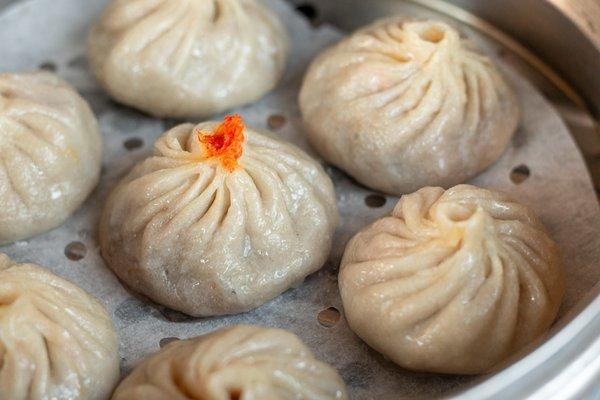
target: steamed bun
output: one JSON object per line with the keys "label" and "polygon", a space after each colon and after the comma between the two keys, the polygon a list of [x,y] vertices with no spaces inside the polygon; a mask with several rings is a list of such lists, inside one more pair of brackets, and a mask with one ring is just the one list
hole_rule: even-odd
{"label": "steamed bun", "polygon": [[271,90],[282,76],[289,50],[288,36],[277,15],[256,0],[113,0],[105,10],[97,24],[91,30],[88,41],[88,53],[91,68],[101,85],[118,101],[159,117],[202,117],[221,112],[236,106],[255,101]]}
{"label": "steamed bun", "polygon": [[229,116],[223,123],[207,122],[198,125],[186,124],[174,128],[159,138],[155,145],[155,155],[138,164],[118,185],[110,195],[101,218],[100,237],[102,255],[115,273],[132,288],[159,303],[194,316],[204,316],[237,313],[254,308],[302,281],[309,274],[321,268],[327,259],[338,220],[337,206],[332,182],[319,164],[298,148],[245,128],[239,116]]}
{"label": "steamed bun", "polygon": [[465,181],[486,168],[501,156],[518,125],[519,111],[515,95],[489,59],[469,49],[456,30],[443,23],[434,21],[406,21],[397,17],[377,22],[358,31],[323,53],[313,62],[305,77],[299,98],[301,110],[310,141],[327,161],[341,168],[367,187],[398,195],[408,193],[428,185],[449,187]]}
{"label": "steamed bun", "polygon": [[165,399],[182,400],[192,399],[213,400],[245,399],[250,400],[340,400],[349,398],[343,381],[334,368],[317,360],[306,346],[293,334],[283,330],[240,325],[224,328],[196,338],[174,342],[142,361],[118,387],[112,400],[161,400]]}
{"label": "steamed bun", "polygon": [[0,74],[0,191],[0,244],[28,238],[56,227],[61,224],[80,206],[95,187],[99,179],[101,164],[102,141],[95,117],[86,102],[65,82],[52,73],[23,73],[13,74]]}
{"label": "steamed bun", "polygon": [[531,210],[501,193],[461,184],[446,191],[440,188],[426,187],[412,194],[403,196],[390,216],[380,219],[357,234],[347,245],[340,269],[339,284],[346,317],[352,330],[371,346],[405,368],[432,372],[474,374],[486,372],[509,356],[545,333],[555,319],[565,288],[563,263],[559,249]]}
{"label": "steamed bun", "polygon": [[5,255],[0,253],[0,360],[0,399],[21,400],[106,400],[111,393],[119,377],[119,361],[117,336],[110,317],[102,304],[75,285],[35,265],[14,263]]}

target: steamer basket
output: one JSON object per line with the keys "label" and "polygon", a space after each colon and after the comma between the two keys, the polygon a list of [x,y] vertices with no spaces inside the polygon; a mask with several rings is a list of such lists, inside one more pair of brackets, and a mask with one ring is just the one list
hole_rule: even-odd
{"label": "steamer basket", "polygon": [[[255,312],[225,318],[191,319],[132,296],[121,287],[103,265],[97,251],[92,224],[96,223],[97,213],[89,211],[101,207],[107,187],[107,177],[93,197],[65,226],[39,238],[0,248],[18,261],[31,260],[54,269],[103,299],[115,317],[122,342],[122,367],[125,374],[142,357],[176,337],[191,336],[230,323],[254,323],[285,327],[296,331],[320,357],[335,364],[351,387],[361,389],[353,398],[361,399],[380,398],[386,399],[447,397],[466,399],[600,399],[600,289],[599,274],[594,273],[594,282],[589,282],[555,325],[550,339],[521,359],[516,359],[499,373],[481,377],[451,377],[409,373],[396,367],[352,336],[338,310],[341,306],[335,280],[336,270],[334,264],[339,261],[340,250],[334,251],[330,265],[308,279],[303,288],[294,289]],[[597,126],[600,113],[600,4],[597,0],[456,0],[452,1],[430,0],[288,0],[310,20],[315,29],[323,24],[330,24],[347,32],[381,17],[399,13],[420,17],[442,18],[471,31],[500,47],[502,60],[536,87],[556,109],[579,145],[596,186],[600,189],[600,133]],[[138,123],[146,125],[155,136],[173,121],[154,121],[112,103],[96,91],[88,94],[94,108],[98,103],[125,117],[104,122],[107,153],[118,153],[123,165],[130,165],[122,145],[129,151],[136,151],[146,145],[139,137],[119,136],[118,130],[134,129]],[[351,230],[355,230],[393,206],[381,196],[359,189],[361,206],[380,207],[377,212],[362,213]],[[0,0],[0,17],[11,12],[11,19],[45,10],[27,10],[36,0]],[[349,343],[358,346],[372,364],[345,360],[342,366],[336,362],[346,355],[340,348]],[[396,392],[381,393],[375,385],[393,377],[399,376],[406,387],[401,396]],[[79,69],[85,60],[79,48],[62,61],[68,68]],[[8,64],[21,66],[40,61],[26,50],[14,53],[25,59]],[[329,169],[339,190],[352,184],[338,170]],[[380,381],[370,376],[371,371],[364,365],[375,365],[391,373]],[[78,38],[63,34],[58,28],[56,40],[80,45]],[[110,281],[115,286],[105,288],[94,285],[96,279]],[[18,36],[5,39],[0,33],[0,51]],[[84,0],[85,5],[100,11],[99,1]],[[273,115],[266,126],[282,124],[280,116]],[[589,179],[583,169],[577,181],[589,186]],[[54,62],[42,62],[33,67],[55,69]],[[104,172],[113,179],[125,169]],[[353,194],[340,201],[357,205]],[[341,250],[348,237],[345,232],[337,246]],[[516,168],[513,172],[517,180],[524,172]],[[298,124],[297,117],[290,118],[289,123]],[[80,266],[90,267],[88,271],[76,270]],[[276,108],[266,101],[266,110]],[[79,238],[74,242],[65,241],[75,236]],[[597,248],[587,249],[599,255]],[[139,154],[131,157],[139,161]]]}
{"label": "steamer basket", "polygon": [[[293,1],[312,19],[314,24],[330,23],[346,31],[351,31],[378,18],[398,14],[447,18],[471,27],[504,46],[511,56],[511,64],[536,85],[561,115],[582,151],[594,182],[597,193],[600,193],[600,47],[600,2],[592,0],[561,1],[557,0],[369,0],[315,0],[311,2]],[[553,339],[524,359],[492,377],[475,382],[471,388],[455,394],[458,399],[515,399],[520,398],[551,399],[600,399],[600,281],[573,311],[572,320]]]}

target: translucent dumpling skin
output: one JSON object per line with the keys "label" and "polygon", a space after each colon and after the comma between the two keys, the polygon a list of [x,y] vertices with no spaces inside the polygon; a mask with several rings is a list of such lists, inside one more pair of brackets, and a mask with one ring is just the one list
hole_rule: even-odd
{"label": "translucent dumpling skin", "polygon": [[295,335],[283,330],[240,325],[222,329],[193,339],[174,342],[141,362],[117,388],[111,400],[186,400],[190,399],[207,400],[229,400],[233,399],[256,400],[341,400],[349,398],[343,381],[334,368],[317,360],[310,351]]}
{"label": "translucent dumpling skin", "polygon": [[197,125],[185,124],[168,131],[155,143],[155,155],[138,164],[119,184],[110,195],[101,218],[100,239],[102,254],[110,267],[128,285],[159,303],[194,316],[202,316],[239,313],[256,307],[302,281],[309,274],[321,268],[327,259],[338,220],[338,214],[333,184],[321,166],[298,148],[243,127],[231,137],[224,136],[228,123],[207,122]]}
{"label": "translucent dumpling skin", "polygon": [[286,31],[275,13],[256,0],[112,0],[89,34],[88,51],[90,66],[100,83],[116,100],[159,117],[205,117],[260,98],[274,87],[283,74],[289,49],[289,41]]}
{"label": "translucent dumpling skin", "polygon": [[405,368],[431,372],[473,374],[488,372],[509,356],[545,333],[555,318],[564,293],[564,268],[559,248],[530,209],[501,193],[461,184],[446,191],[440,188],[426,187],[412,194],[403,196],[390,216],[380,219],[357,234],[347,245],[340,269],[339,283],[345,314],[351,329],[371,346]]}
{"label": "translucent dumpling skin", "polygon": [[96,119],[86,102],[65,82],[52,73],[29,73],[9,74],[0,74],[0,244],[21,240],[49,230],[63,223],[84,201],[95,187],[99,179],[101,166],[102,142]]}
{"label": "translucent dumpling skin", "polygon": [[0,361],[0,399],[7,400],[104,400],[109,397],[119,378],[119,361],[117,336],[110,317],[103,305],[84,291],[71,283],[35,265],[14,263],[5,255],[0,253]]}
{"label": "translucent dumpling skin", "polygon": [[354,33],[316,58],[306,74],[299,98],[300,106],[309,138],[316,149],[329,162],[341,168],[368,187],[398,195],[411,192],[427,185],[449,187],[464,182],[483,170],[499,158],[507,146],[518,125],[519,109],[515,95],[489,59],[473,51],[452,27],[437,21],[411,21],[396,17],[379,21]]}

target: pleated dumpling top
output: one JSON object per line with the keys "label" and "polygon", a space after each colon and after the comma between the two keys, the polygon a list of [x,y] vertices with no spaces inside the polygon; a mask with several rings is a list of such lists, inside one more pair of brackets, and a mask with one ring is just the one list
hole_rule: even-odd
{"label": "pleated dumpling top", "polygon": [[42,72],[38,73],[5,73],[0,75],[0,244],[28,238],[56,227],[64,222],[84,201],[95,187],[100,177],[102,149],[102,141],[95,116],[84,99],[69,85],[53,73]]}
{"label": "pleated dumpling top", "polygon": [[329,162],[341,168],[368,187],[396,195],[412,192],[426,186],[449,187],[466,181],[496,161],[505,150],[518,125],[520,113],[515,94],[490,60],[474,51],[454,28],[444,23],[430,20],[416,21],[395,17],[376,22],[358,31],[322,53],[315,59],[305,77],[299,98],[301,110],[309,138],[317,151]]}
{"label": "pleated dumpling top", "polygon": [[109,314],[100,302],[72,283],[36,265],[30,264],[18,264],[0,252],[0,354],[2,361],[0,365],[0,398],[8,400],[37,400],[44,399],[67,400],[105,400],[110,396],[119,378],[119,359],[117,334]]}
{"label": "pleated dumpling top", "polygon": [[206,117],[258,99],[271,90],[283,75],[289,50],[289,38],[277,15],[258,0],[113,0],[90,31],[88,42],[88,54],[91,68],[101,85],[118,101],[159,117]]}
{"label": "pleated dumpling top", "polygon": [[228,116],[222,123],[212,122],[180,125],[165,133],[155,144],[155,155],[139,163],[110,194],[101,219],[100,238],[102,254],[115,273],[131,287],[157,302],[191,315],[202,316],[239,313],[256,307],[302,281],[309,274],[321,268],[328,258],[334,232],[338,222],[338,214],[333,184],[321,165],[298,148],[245,127],[239,116]]}
{"label": "pleated dumpling top", "polygon": [[348,395],[344,382],[333,367],[316,359],[311,352],[297,336],[285,330],[244,325],[239,325],[221,329],[205,335],[187,340],[176,341],[141,362],[116,390],[112,400],[192,400],[229,400],[233,399],[256,400],[347,400]]}
{"label": "pleated dumpling top", "polygon": [[502,193],[466,185],[460,185],[445,191],[441,188],[427,187],[401,198],[391,215],[378,220],[358,233],[347,245],[339,274],[339,283],[345,314],[351,329],[370,345],[403,367],[421,371],[468,374],[484,373],[546,332],[556,317],[565,289],[565,273],[560,250],[531,210]]}

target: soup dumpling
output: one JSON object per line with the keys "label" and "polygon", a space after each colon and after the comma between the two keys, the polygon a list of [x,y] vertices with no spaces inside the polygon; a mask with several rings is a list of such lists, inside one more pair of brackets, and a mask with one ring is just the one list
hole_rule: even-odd
{"label": "soup dumpling", "polygon": [[338,214],[333,184],[321,166],[300,149],[245,127],[239,116],[227,116],[223,122],[205,122],[198,125],[186,124],[175,127],[159,138],[155,145],[155,155],[139,163],[110,194],[101,219],[100,238],[102,254],[112,270],[131,287],[161,304],[194,316],[204,316],[237,313],[254,308],[302,281],[309,274],[321,268],[327,259],[338,220]]}
{"label": "soup dumpling", "polygon": [[378,220],[358,233],[347,245],[340,268],[339,285],[347,321],[352,330],[371,346],[405,368],[431,372],[473,374],[488,372],[499,363],[545,333],[556,317],[565,289],[564,266],[559,248],[530,209],[501,193],[466,185],[460,185],[445,191],[441,188],[427,187],[401,198],[391,215]]}
{"label": "soup dumpling", "polygon": [[106,400],[111,393],[119,378],[119,359],[117,335],[110,316],[100,302],[72,283],[36,265],[16,263],[0,252],[0,352],[2,359],[0,366],[0,398],[14,400],[46,399],[65,400]]}
{"label": "soup dumpling", "polygon": [[45,72],[35,73],[8,73],[0,74],[0,210],[0,244],[20,240],[45,232],[63,223],[84,201],[95,187],[99,179],[101,167],[102,141],[95,116],[83,98],[70,86],[56,75]]}
{"label": "soup dumpling", "polygon": [[397,195],[411,192],[427,185],[449,187],[467,180],[486,168],[499,158],[506,148],[518,125],[520,113],[515,94],[489,59],[473,51],[452,27],[444,23],[429,20],[413,21],[396,17],[376,22],[349,36],[317,57],[306,74],[299,98],[301,110],[309,138],[317,151],[329,162],[339,167],[370,188]]}
{"label": "soup dumpling", "polygon": [[335,369],[317,360],[297,336],[284,330],[241,325],[221,329],[199,337],[170,343],[163,349],[142,361],[114,392],[113,400],[138,400],[186,399],[223,400],[235,399],[256,400],[339,400],[348,399],[347,391],[343,381]]}
{"label": "soup dumpling", "polygon": [[277,15],[259,1],[254,0],[113,0],[91,30],[88,41],[88,52],[91,68],[101,85],[118,101],[159,117],[203,117],[222,112],[233,107],[255,101],[271,90],[282,76],[289,50],[288,36]]}

